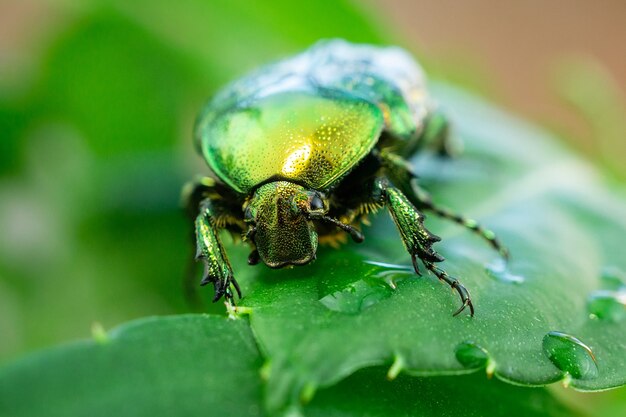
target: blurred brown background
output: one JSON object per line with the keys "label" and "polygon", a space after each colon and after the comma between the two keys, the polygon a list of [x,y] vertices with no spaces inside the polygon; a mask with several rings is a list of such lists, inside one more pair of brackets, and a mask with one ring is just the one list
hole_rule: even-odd
{"label": "blurred brown background", "polygon": [[562,0],[542,1],[538,0],[518,1],[474,0],[469,1],[447,0],[432,1],[414,0],[379,0],[374,2],[384,10],[389,19],[394,21],[396,30],[420,47],[432,59],[439,59],[445,62],[465,60],[483,72],[503,102],[535,119],[552,119],[569,122],[572,116],[554,96],[552,75],[559,60],[572,56],[586,56],[598,60],[614,78],[617,86],[624,92],[626,85],[626,2],[619,0]]}
{"label": "blurred brown background", "polygon": [[[393,32],[392,36],[427,59],[427,64],[451,79],[471,86],[515,111],[541,123],[559,133],[589,157],[603,159],[617,171],[623,172],[621,158],[626,156],[626,139],[624,135],[624,94],[626,84],[626,2],[621,0],[532,0],[526,1],[468,0],[367,0],[358,4]],[[0,4],[0,83],[6,85],[24,79],[24,72],[32,72],[37,51],[31,47],[64,21],[71,18],[72,10],[81,10],[80,2],[62,9],[55,5],[63,2],[32,0],[3,0]],[[614,97],[595,97],[598,88],[610,90]],[[590,114],[607,113],[600,122],[589,121]],[[621,122],[619,129],[605,126]],[[614,161],[616,150],[620,160]]]}
{"label": "blurred brown background", "polygon": [[[390,22],[398,37],[417,49],[437,66],[461,81],[473,83],[479,92],[486,93],[503,105],[555,130],[589,157],[608,158],[616,170],[623,172],[626,144],[623,127],[626,84],[626,2],[621,0],[534,0],[522,1],[472,0],[468,1],[450,0],[370,0],[371,5],[383,12],[382,18]],[[601,121],[594,122],[588,118],[606,112]],[[603,126],[602,123],[620,125],[620,127]],[[612,97],[597,97],[608,92]],[[458,66],[458,72],[449,69]]]}

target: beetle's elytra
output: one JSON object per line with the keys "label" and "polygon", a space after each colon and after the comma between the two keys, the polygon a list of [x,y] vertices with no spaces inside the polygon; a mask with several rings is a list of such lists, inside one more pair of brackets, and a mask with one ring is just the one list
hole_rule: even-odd
{"label": "beetle's elytra", "polygon": [[435,205],[419,184],[405,158],[426,147],[434,148],[443,154],[449,153],[448,123],[429,98],[421,67],[401,48],[350,44],[339,39],[319,43],[303,53],[259,69],[225,87],[204,108],[196,123],[195,144],[214,175],[200,180],[186,189],[188,208],[195,218],[196,258],[205,261],[203,284],[214,283],[216,302],[223,296],[232,303],[234,290],[242,297],[218,233],[222,227],[243,235],[252,248],[248,261],[252,265],[261,261],[271,268],[306,264],[315,259],[319,239],[347,232],[357,243],[364,239],[358,227],[365,214],[374,208],[388,208],[418,274],[418,262],[457,291],[462,303],[456,314],[469,307],[471,316],[474,310],[467,288],[434,264],[444,260],[431,246],[440,239],[424,228],[422,211],[429,211],[462,224],[483,236],[505,257],[507,253],[491,232],[464,218]]}

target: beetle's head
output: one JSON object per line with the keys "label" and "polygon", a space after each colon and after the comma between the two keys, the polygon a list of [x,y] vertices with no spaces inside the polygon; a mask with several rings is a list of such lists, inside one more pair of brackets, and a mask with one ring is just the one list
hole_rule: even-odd
{"label": "beetle's head", "polygon": [[253,238],[262,261],[271,268],[278,268],[289,265],[301,265],[306,264],[315,259],[318,242],[318,238],[313,221],[320,220],[329,222],[349,232],[355,240],[362,240],[361,234],[350,226],[340,223],[336,220],[326,216],[328,209],[328,204],[324,195],[314,190],[309,190],[299,185],[285,181],[277,181],[262,185],[255,192],[245,208],[245,221],[251,225],[254,231]]}

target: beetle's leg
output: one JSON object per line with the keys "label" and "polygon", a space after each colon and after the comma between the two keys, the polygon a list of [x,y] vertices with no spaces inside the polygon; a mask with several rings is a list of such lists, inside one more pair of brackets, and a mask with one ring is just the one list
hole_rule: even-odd
{"label": "beetle's leg", "polygon": [[427,261],[422,261],[427,269],[432,272],[442,281],[449,285],[453,289],[457,291],[461,299],[462,305],[453,313],[453,317],[459,314],[468,306],[470,310],[470,316],[473,317],[474,315],[474,307],[469,293],[467,289],[460,283],[458,279],[447,274],[443,269],[439,268],[432,263]]}
{"label": "beetle's leg", "polygon": [[474,312],[469,292],[457,279],[450,276],[444,271],[433,264],[444,260],[444,258],[432,249],[432,245],[441,239],[428,231],[423,223],[424,217],[400,190],[392,185],[384,178],[378,178],[375,185],[375,198],[387,207],[400,233],[404,245],[411,256],[416,273],[420,274],[417,259],[421,260],[425,267],[432,272],[441,280],[457,291],[462,301],[462,306],[454,314],[455,316],[469,306],[472,317]]}
{"label": "beetle's leg", "polygon": [[205,269],[201,285],[205,285],[209,283],[213,283],[215,290],[214,302],[218,301],[223,295],[228,303],[233,303],[233,297],[232,286],[236,291],[241,299],[241,291],[236,281],[233,276],[232,268],[226,255],[218,233],[218,228],[216,225],[214,209],[212,201],[207,198],[200,203],[200,212],[195,221],[196,239],[196,260],[202,259],[204,261]]}
{"label": "beetle's leg", "polygon": [[492,230],[482,227],[477,221],[453,212],[445,207],[441,207],[435,204],[429,194],[418,185],[416,178],[410,183],[415,190],[415,194],[419,202],[420,206],[443,218],[448,219],[469,229],[484,239],[507,261],[510,255],[508,250],[500,241]]}
{"label": "beetle's leg", "polygon": [[457,155],[460,151],[462,147],[460,143],[454,140],[450,130],[450,124],[446,115],[441,110],[436,110],[426,119],[424,130],[419,138],[418,143],[421,148],[429,148],[434,149],[440,156],[449,157]]}
{"label": "beetle's leg", "polygon": [[429,193],[419,186],[418,180],[417,176],[413,173],[410,166],[407,161],[395,154],[383,150],[377,153],[377,157],[381,160],[387,174],[409,199],[413,205],[422,210],[428,210],[441,217],[455,222],[469,229],[483,238],[507,261],[509,257],[509,253],[507,248],[503,246],[493,231],[485,228],[476,221],[454,212],[444,207],[439,206],[434,203]]}
{"label": "beetle's leg", "polygon": [[[238,286],[232,275],[232,270],[220,241],[218,231],[223,225],[224,221],[216,222],[216,218],[234,218],[234,213],[239,204],[232,192],[212,178],[205,177],[188,184],[184,187],[182,196],[188,215],[195,220],[192,240],[196,250],[195,260],[203,259],[205,264],[205,272],[201,285],[205,285],[209,282],[213,282],[215,289],[215,302],[224,295],[228,301],[232,302],[231,282],[240,296]],[[200,305],[196,289],[197,288],[195,263],[193,261],[189,267],[185,282],[186,295],[189,302],[195,307]]]}
{"label": "beetle's leg", "polygon": [[[196,310],[200,309],[202,305],[198,292],[198,286],[196,280],[197,267],[195,257],[196,239],[195,226],[190,229],[190,248],[191,254],[187,265],[183,283],[185,298],[190,307]],[[207,186],[202,179],[185,184],[182,191],[181,200],[185,210],[192,223],[199,214],[199,205],[202,200]]]}

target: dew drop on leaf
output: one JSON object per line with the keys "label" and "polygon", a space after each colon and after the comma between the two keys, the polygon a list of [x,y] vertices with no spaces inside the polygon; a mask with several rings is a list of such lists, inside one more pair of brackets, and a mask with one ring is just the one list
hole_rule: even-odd
{"label": "dew drop on leaf", "polygon": [[396,287],[397,281],[407,275],[411,276],[415,276],[413,266],[407,265],[403,265],[367,260],[365,263],[377,266],[382,268],[382,270],[374,275],[374,276],[383,280],[390,288],[395,289]]}
{"label": "dew drop on leaf", "polygon": [[587,307],[591,318],[596,318],[616,322],[622,320],[626,315],[626,291],[622,290],[617,291],[607,290],[599,290],[591,293],[587,300]]}
{"label": "dew drop on leaf", "polygon": [[601,274],[601,285],[603,289],[594,291],[587,297],[587,308],[589,313],[589,317],[593,319],[600,319],[615,322],[622,320],[626,315],[626,273],[620,269],[614,266],[603,267]]}
{"label": "dew drop on leaf", "polygon": [[457,361],[467,368],[480,368],[485,367],[489,359],[488,352],[480,346],[472,342],[465,342],[458,345],[455,349],[455,354]]}
{"label": "dew drop on leaf", "polygon": [[607,289],[616,290],[626,288],[626,272],[617,267],[613,266],[607,266],[602,269],[601,276],[602,286]]}
{"label": "dew drop on leaf", "polygon": [[335,292],[324,297],[319,300],[324,306],[333,311],[349,314],[356,314],[389,297],[393,290],[382,281],[374,282],[371,280],[364,280],[362,279],[350,284],[341,290]]}
{"label": "dew drop on leaf", "polygon": [[576,337],[562,332],[552,331],[543,336],[543,350],[548,357],[556,367],[570,375],[576,379],[592,379],[598,377],[598,370],[595,358],[591,349]]}
{"label": "dew drop on leaf", "polygon": [[504,259],[499,259],[490,263],[485,266],[487,273],[492,277],[500,281],[509,283],[520,284],[524,282],[524,278],[522,276],[511,273],[508,268],[506,263]]}

